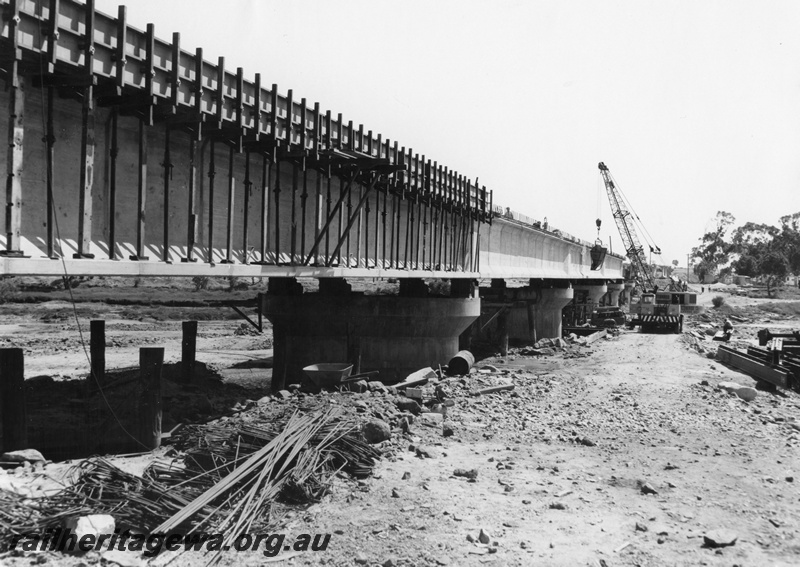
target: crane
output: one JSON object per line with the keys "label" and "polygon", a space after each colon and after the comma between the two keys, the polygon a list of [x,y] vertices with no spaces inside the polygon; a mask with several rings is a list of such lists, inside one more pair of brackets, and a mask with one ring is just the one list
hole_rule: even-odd
{"label": "crane", "polygon": [[[643,246],[640,244],[631,213],[626,207],[622,196],[611,178],[608,167],[601,161],[598,166],[603,178],[613,215],[618,228],[628,257],[631,261],[634,269],[634,279],[646,290],[654,290],[656,285],[645,255]],[[660,248],[651,246],[651,251],[660,254]]]}

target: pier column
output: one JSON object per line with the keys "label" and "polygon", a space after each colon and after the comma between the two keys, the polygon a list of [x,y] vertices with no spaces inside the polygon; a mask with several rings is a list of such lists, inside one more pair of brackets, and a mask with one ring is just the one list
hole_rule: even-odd
{"label": "pier column", "polygon": [[632,290],[636,285],[632,282],[624,282],[624,288],[620,295],[619,302],[620,305],[627,305],[630,303]]}
{"label": "pier column", "polygon": [[608,283],[607,285],[608,291],[606,297],[606,305],[613,306],[620,306],[620,297],[625,288],[625,283]]}
{"label": "pier column", "polygon": [[[572,301],[574,295],[572,287],[563,287],[543,288],[536,285],[532,285],[520,288],[505,289],[506,304],[510,303],[507,320],[507,329],[509,338],[516,341],[522,341],[528,344],[533,344],[535,339],[560,337],[562,325],[562,309]],[[501,303],[487,303],[483,304],[486,310],[484,314],[485,318],[490,317],[498,308]]]}
{"label": "pier column", "polygon": [[604,283],[579,283],[574,286],[575,293],[585,291],[587,296],[587,305],[589,305],[593,308],[599,305],[601,299],[608,291],[608,286]]}
{"label": "pier column", "polygon": [[447,363],[459,350],[459,336],[480,315],[480,299],[476,297],[420,297],[422,291],[414,283],[412,296],[369,296],[349,292],[348,285],[325,283],[320,286],[320,293],[282,294],[278,288],[270,288],[270,293],[262,296],[260,310],[272,323],[274,329],[280,329],[281,357],[276,356],[273,371],[273,389],[284,383],[303,383],[306,379],[301,369],[310,364],[349,362],[348,346],[358,342],[362,372],[380,370],[380,380],[389,383],[400,380],[419,368]]}

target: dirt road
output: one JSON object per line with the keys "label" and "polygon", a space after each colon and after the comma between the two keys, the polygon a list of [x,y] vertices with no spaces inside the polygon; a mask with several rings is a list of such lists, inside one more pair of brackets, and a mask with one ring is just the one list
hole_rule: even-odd
{"label": "dirt road", "polygon": [[[309,529],[344,532],[332,540],[328,564],[343,565],[360,550],[368,564],[383,564],[390,558],[395,564],[510,565],[795,565],[800,564],[800,492],[794,478],[800,468],[798,431],[789,424],[800,408],[797,395],[786,398],[763,394],[749,404],[714,388],[723,379],[752,385],[752,380],[688,350],[677,335],[648,335],[632,332],[599,344],[589,357],[562,361],[557,370],[537,375],[516,374],[514,392],[468,398],[456,387],[457,401],[448,418],[455,424],[455,436],[443,439],[438,429],[416,426],[412,438],[398,440],[396,456],[382,465],[378,476],[362,487],[341,485],[331,499],[311,510]],[[730,528],[739,535],[735,545],[721,549],[704,547],[703,534],[716,528]],[[407,446],[433,446],[434,459],[419,459]],[[477,469],[477,483],[453,476],[454,469]],[[490,546],[470,543],[467,536],[477,537],[481,529],[491,534]],[[654,488],[655,494],[643,493],[644,485]],[[500,371],[508,365],[492,361]],[[307,563],[326,562],[320,556]]]}

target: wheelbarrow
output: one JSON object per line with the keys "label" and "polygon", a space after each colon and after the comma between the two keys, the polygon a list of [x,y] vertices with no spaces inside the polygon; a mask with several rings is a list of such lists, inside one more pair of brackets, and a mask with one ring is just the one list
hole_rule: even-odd
{"label": "wheelbarrow", "polygon": [[320,388],[331,387],[353,382],[360,379],[368,379],[377,377],[378,371],[367,372],[354,375],[351,375],[353,365],[348,363],[320,363],[307,366],[303,368],[304,372],[315,385]]}

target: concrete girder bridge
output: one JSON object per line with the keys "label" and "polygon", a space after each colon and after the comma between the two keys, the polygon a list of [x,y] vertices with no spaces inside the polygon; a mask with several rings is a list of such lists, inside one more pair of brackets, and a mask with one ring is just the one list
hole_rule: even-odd
{"label": "concrete girder bridge", "polygon": [[[576,289],[616,302],[623,285],[622,257],[608,254],[598,270],[591,270],[590,244],[493,204],[492,192],[455,170],[300,98],[263,83],[260,73],[247,80],[242,69],[229,70],[224,59],[205,61],[202,49],[183,50],[178,32],[168,41],[157,38],[152,23],[143,31],[128,24],[124,5],[114,17],[95,11],[93,0],[2,0],[1,71],[6,87],[0,98],[7,111],[8,136],[5,234],[0,237],[0,275],[169,276],[237,276],[269,278],[269,292],[259,299],[259,309],[273,323],[275,347],[274,389],[298,377],[304,364],[345,360],[357,353],[363,369],[379,369],[388,381],[410,370],[447,360],[458,351],[483,308],[513,338],[560,336],[562,308],[571,301]],[[366,296],[352,293],[345,278],[399,278],[398,296]],[[433,297],[423,280],[431,278],[449,279],[449,294]],[[298,277],[319,278],[319,293],[303,293]],[[479,280],[492,280],[491,288],[478,288]],[[506,286],[509,280],[523,280],[523,287]]]}

